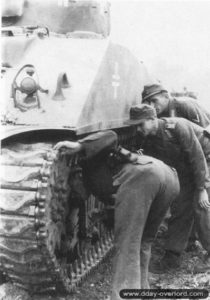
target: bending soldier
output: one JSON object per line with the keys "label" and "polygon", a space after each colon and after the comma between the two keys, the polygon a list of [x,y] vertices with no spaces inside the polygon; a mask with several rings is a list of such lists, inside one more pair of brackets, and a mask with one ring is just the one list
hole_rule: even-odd
{"label": "bending soldier", "polygon": [[210,140],[208,136],[208,132],[201,127],[183,118],[169,118],[157,119],[156,110],[149,105],[144,104],[130,108],[130,120],[126,123],[137,126],[137,131],[146,136],[142,146],[146,154],[151,155],[163,161],[177,170],[180,182],[180,194],[176,201],[172,207],[172,216],[169,220],[168,229],[168,238],[165,244],[166,251],[160,266],[162,269],[178,267],[180,264],[180,255],[186,247],[193,221],[193,215],[195,218],[195,223],[200,241],[208,254],[205,264],[197,267],[198,272],[204,272],[210,268],[210,202],[209,204],[210,188],[209,174],[210,168]]}
{"label": "bending soldier", "polygon": [[[142,99],[143,103],[146,103],[154,107],[159,118],[160,117],[179,117],[184,118],[204,128],[210,125],[210,113],[197,103],[199,102],[189,97],[174,98],[170,97],[168,91],[162,86],[158,84],[153,84],[151,85],[146,85],[142,93]],[[190,236],[187,248],[188,250],[192,250],[196,248],[195,243],[196,239],[197,239],[196,235],[195,226],[194,226]]]}
{"label": "bending soldier", "polygon": [[142,101],[144,104],[148,104],[155,108],[157,114],[159,118],[166,117],[179,117],[187,119],[192,122],[202,127],[207,127],[210,123],[210,113],[203,108],[203,107],[199,105],[198,101],[193,99],[189,97],[173,98],[170,97],[167,90],[162,86],[158,84],[151,85],[146,85],[142,93]]}
{"label": "bending soldier", "polygon": [[[122,299],[119,295],[120,290],[124,289],[141,288],[149,288],[148,277],[148,268],[151,252],[151,245],[156,235],[159,226],[167,210],[171,203],[177,196],[179,192],[179,183],[176,171],[155,158],[133,154],[128,151],[121,148],[117,145],[117,135],[112,131],[100,132],[89,136],[75,143],[66,141],[58,143],[54,149],[61,151],[66,147],[68,153],[72,154],[80,151],[85,158],[82,165],[84,180],[93,193],[102,199],[111,194],[115,194],[115,244],[116,252],[113,260],[114,266],[114,273],[112,293],[112,300]],[[126,155],[121,154],[126,151]]]}

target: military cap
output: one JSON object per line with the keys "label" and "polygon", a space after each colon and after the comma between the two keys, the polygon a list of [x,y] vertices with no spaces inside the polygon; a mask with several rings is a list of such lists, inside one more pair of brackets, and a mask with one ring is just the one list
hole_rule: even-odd
{"label": "military cap", "polygon": [[152,96],[153,96],[162,92],[167,92],[167,90],[161,85],[157,84],[154,84],[150,85],[146,85],[145,84],[144,89],[142,93],[142,101],[144,101]]}
{"label": "military cap", "polygon": [[146,104],[142,104],[140,105],[139,105],[131,107],[130,112],[130,119],[126,121],[125,120],[125,124],[130,125],[136,125],[141,123],[146,119],[153,118],[157,117],[156,110],[151,106]]}

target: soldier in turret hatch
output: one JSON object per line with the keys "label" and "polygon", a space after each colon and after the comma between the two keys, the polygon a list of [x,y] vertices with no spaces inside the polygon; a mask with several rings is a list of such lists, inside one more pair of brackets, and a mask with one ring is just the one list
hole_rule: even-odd
{"label": "soldier in turret hatch", "polygon": [[132,289],[149,288],[148,275],[148,269],[151,253],[151,245],[156,235],[159,226],[169,206],[179,193],[179,183],[176,171],[157,159],[142,155],[134,154],[118,146],[116,133],[112,131],[106,131],[93,134],[77,142],[72,142],[66,141],[58,143],[54,148],[60,152],[72,154],[80,152],[83,157],[82,167],[83,171],[83,177],[88,187],[92,193],[105,201],[113,194],[115,198],[115,245],[116,251],[113,259],[114,267],[114,274],[111,300],[118,300],[122,299],[119,294],[120,290],[125,289]]}

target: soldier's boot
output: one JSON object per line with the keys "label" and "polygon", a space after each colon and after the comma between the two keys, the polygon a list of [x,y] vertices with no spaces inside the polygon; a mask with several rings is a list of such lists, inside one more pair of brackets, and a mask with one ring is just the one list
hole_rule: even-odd
{"label": "soldier's boot", "polygon": [[151,272],[156,274],[160,274],[164,273],[168,271],[175,270],[179,268],[181,264],[181,254],[168,250],[167,250],[161,260],[150,269]]}
{"label": "soldier's boot", "polygon": [[6,282],[6,278],[4,274],[2,274],[4,273],[0,271],[0,285]]}
{"label": "soldier's boot", "polygon": [[185,250],[187,252],[194,252],[197,256],[197,253],[203,249],[202,245],[201,244],[198,240],[194,240],[196,241],[189,241],[187,246]]}
{"label": "soldier's boot", "polygon": [[194,268],[194,269],[193,273],[195,274],[200,273],[204,273],[209,272],[210,274],[210,252],[209,252],[206,257],[204,261],[205,262],[201,262],[197,264]]}
{"label": "soldier's boot", "polygon": [[187,252],[197,252],[199,249],[198,242],[198,238],[197,233],[195,227],[195,225],[193,225],[193,228],[192,228],[190,236],[188,242],[187,246],[185,250]]}
{"label": "soldier's boot", "polygon": [[199,250],[199,249],[196,244],[196,241],[191,241],[193,242],[189,242],[185,250],[187,252],[194,252],[198,250]]}

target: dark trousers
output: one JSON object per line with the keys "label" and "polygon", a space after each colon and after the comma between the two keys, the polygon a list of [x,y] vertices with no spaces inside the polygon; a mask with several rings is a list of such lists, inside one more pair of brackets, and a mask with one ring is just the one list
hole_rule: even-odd
{"label": "dark trousers", "polygon": [[[168,229],[168,237],[165,243],[165,249],[176,252],[181,254],[185,249],[187,245],[191,230],[194,222],[195,228],[199,239],[203,247],[206,251],[210,253],[210,209],[202,209],[198,203],[198,198],[193,185],[190,183],[183,182],[180,178],[180,183],[181,187],[179,196],[173,206],[171,212],[172,216],[169,220]],[[208,189],[208,194],[210,200],[210,189]]]}
{"label": "dark trousers", "polygon": [[114,185],[120,185],[116,195],[115,218],[115,241],[116,253],[114,257],[114,272],[112,296],[111,300],[116,300],[121,299],[118,292],[122,289],[137,288],[149,288],[148,277],[148,269],[151,252],[151,246],[163,218],[172,201],[176,198],[179,192],[179,183],[176,171],[172,169],[160,161],[146,156],[141,156],[137,164],[126,164],[122,169],[115,177]]}

